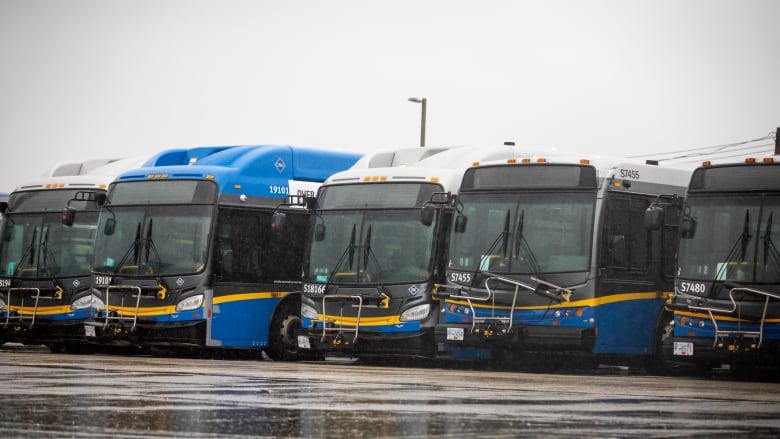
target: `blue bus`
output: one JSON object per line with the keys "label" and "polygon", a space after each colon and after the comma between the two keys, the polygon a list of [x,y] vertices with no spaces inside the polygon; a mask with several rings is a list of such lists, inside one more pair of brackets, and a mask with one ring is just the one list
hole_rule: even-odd
{"label": "blue bus", "polygon": [[[53,351],[83,351],[83,324],[94,316],[92,306],[90,263],[94,246],[100,200],[105,197],[107,187],[117,174],[140,165],[146,158],[129,158],[69,162],[57,166],[44,177],[20,185],[5,199],[1,225],[0,258],[0,340],[32,344],[45,344]],[[61,218],[66,206],[80,211],[70,227],[63,226]]]}
{"label": "blue bus", "polygon": [[142,168],[122,173],[111,186],[107,201],[101,209],[98,224],[93,267],[95,303],[99,303],[96,318],[83,328],[86,337],[96,343],[137,346],[146,349],[190,354],[219,349],[249,350],[253,353],[265,352],[273,359],[293,359],[296,351],[293,332],[299,324],[300,296],[291,292],[300,290],[301,257],[309,219],[304,208],[290,207],[286,227],[273,229],[273,213],[286,197],[313,195],[322,181],[335,172],[348,168],[360,158],[359,154],[282,145],[222,146],[166,150],[153,157]]}
{"label": "blue bus", "polygon": [[688,188],[681,226],[674,297],[670,305],[674,315],[667,328],[664,344],[665,358],[674,365],[692,366],[700,372],[725,365],[744,371],[760,366],[780,367],[780,253],[774,239],[780,235],[780,164],[775,156],[759,160],[749,158],[743,163],[712,164],[708,162],[694,171]]}
{"label": "blue bus", "polygon": [[[499,163],[487,163],[469,168],[464,174],[458,197],[459,210],[451,228],[446,283],[439,291],[441,318],[435,330],[441,358],[466,347],[491,349],[495,358],[519,367],[554,368],[575,357],[592,357],[591,363],[636,356],[649,362],[659,357],[658,329],[666,319],[663,306],[672,289],[675,245],[681,202],[689,172],[652,165],[575,158],[562,155],[524,157]],[[659,227],[648,227],[644,221],[646,210],[652,207],[662,219]]]}

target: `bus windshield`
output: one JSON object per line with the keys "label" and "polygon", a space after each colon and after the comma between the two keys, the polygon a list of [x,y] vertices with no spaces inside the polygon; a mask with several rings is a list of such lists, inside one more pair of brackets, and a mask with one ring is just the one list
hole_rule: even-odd
{"label": "bus windshield", "polygon": [[82,211],[77,214],[71,227],[62,224],[60,213],[30,214],[10,214],[3,217],[2,236],[0,243],[0,264],[4,275],[25,278],[42,278],[86,276],[90,274],[90,265],[95,236],[95,225],[97,221],[97,212]]}
{"label": "bus windshield", "polygon": [[499,273],[533,274],[584,271],[588,270],[591,249],[593,216],[595,198],[592,192],[584,193],[532,193],[463,193],[460,197],[463,207],[461,214],[466,217],[465,229],[455,227],[449,246],[450,269]]}
{"label": "bus windshield", "polygon": [[99,219],[93,271],[101,273],[141,275],[178,275],[199,272],[205,267],[209,233],[214,206],[208,205],[152,205],[150,206],[118,206],[105,209]]}
{"label": "bus windshield", "polygon": [[330,210],[320,211],[313,217],[314,227],[312,240],[303,276],[308,281],[366,284],[391,283],[410,283],[426,281],[431,278],[433,245],[435,225],[425,226],[420,222],[420,209],[377,210]]}
{"label": "bus windshield", "polygon": [[692,197],[688,200],[684,220],[695,225],[681,238],[678,257],[679,274],[682,278],[705,281],[725,281],[745,283],[780,283],[780,256],[777,242],[780,237],[780,196],[753,195],[741,194],[724,196]]}

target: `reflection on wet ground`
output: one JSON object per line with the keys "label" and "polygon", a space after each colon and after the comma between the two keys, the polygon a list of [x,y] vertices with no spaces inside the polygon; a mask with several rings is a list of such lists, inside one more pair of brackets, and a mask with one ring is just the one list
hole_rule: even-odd
{"label": "reflection on wet ground", "polygon": [[1,347],[0,352],[0,377],[5,385],[0,400],[0,437],[226,437],[454,437],[576,436],[581,437],[662,437],[677,436],[728,437],[743,435],[774,437],[780,435],[780,384],[703,379],[655,377],[618,374],[610,375],[554,374],[362,366],[339,363],[318,364],[138,357],[58,355],[36,350]]}

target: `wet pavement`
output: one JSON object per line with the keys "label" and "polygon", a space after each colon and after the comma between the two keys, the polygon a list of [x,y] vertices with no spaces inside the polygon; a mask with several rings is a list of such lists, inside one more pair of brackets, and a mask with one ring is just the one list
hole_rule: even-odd
{"label": "wet pavement", "polygon": [[4,345],[0,347],[0,376],[4,389],[0,397],[0,437],[142,437],[146,438],[281,437],[495,438],[534,436],[619,437],[732,437],[743,434],[752,437],[780,437],[780,383],[739,381],[729,379],[653,377],[620,372],[593,375],[560,373],[556,374],[368,366],[340,362],[298,363],[161,358],[129,356],[50,354],[46,349]]}

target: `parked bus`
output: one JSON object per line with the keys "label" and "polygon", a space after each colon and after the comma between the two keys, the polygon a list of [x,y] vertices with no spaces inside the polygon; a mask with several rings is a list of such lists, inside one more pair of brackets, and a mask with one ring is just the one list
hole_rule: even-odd
{"label": "parked bus", "polygon": [[675,293],[670,307],[675,311],[663,343],[668,361],[695,366],[702,371],[727,364],[737,369],[755,366],[780,366],[780,253],[773,239],[780,235],[780,155],[761,160],[748,159],[743,163],[713,165],[708,162],[695,170],[690,181],[681,225]]}
{"label": "parked bus", "polygon": [[[108,184],[123,170],[139,166],[145,158],[72,161],[56,166],[42,178],[18,186],[8,197],[2,218],[0,248],[0,339],[30,344],[47,344],[52,351],[76,351],[81,349],[79,340],[84,336],[83,323],[94,316],[90,294],[91,282],[90,265],[97,223],[99,199],[105,195]],[[61,218],[63,210],[69,206],[81,210],[70,228],[62,225]]]}
{"label": "parked bus", "polygon": [[304,208],[291,208],[286,226],[279,230],[272,230],[272,215],[277,206],[289,195],[313,195],[322,181],[333,173],[348,168],[360,158],[359,154],[279,145],[225,146],[167,150],[155,156],[143,167],[120,175],[111,187],[108,199],[100,213],[93,270],[96,301],[100,301],[101,309],[85,334],[96,342],[112,345],[132,345],[150,349],[191,353],[223,348],[259,352],[263,350],[274,359],[290,359],[296,349],[293,331],[299,323],[300,296],[291,292],[300,290],[301,261],[308,219]]}
{"label": "parked bus", "polygon": [[[458,210],[450,232],[447,283],[440,291],[441,317],[435,333],[443,355],[467,347],[491,348],[496,358],[524,366],[531,358],[553,361],[534,365],[553,368],[568,358],[597,355],[603,361],[606,357],[641,356],[648,360],[657,356],[658,342],[654,335],[661,324],[664,304],[672,289],[675,241],[685,187],[690,172],[645,164],[579,159],[555,155],[532,156],[501,163],[483,164],[469,168],[464,174],[458,197]],[[657,211],[662,224],[649,228],[643,223],[647,208]]]}
{"label": "parked bus", "polygon": [[438,303],[434,298],[436,285],[444,281],[446,266],[446,244],[453,205],[464,169],[475,160],[514,156],[514,147],[480,149],[463,147],[437,151],[404,164],[367,156],[352,169],[331,176],[320,189],[311,216],[310,242],[305,252],[303,275],[302,324],[303,330],[299,338],[299,348],[335,355],[362,357],[418,356],[435,357],[436,349],[433,333],[438,317]]}

